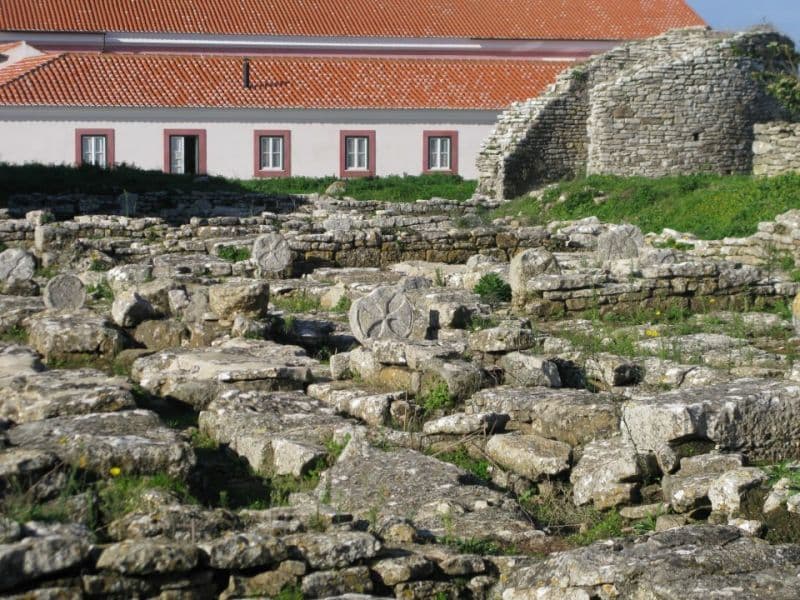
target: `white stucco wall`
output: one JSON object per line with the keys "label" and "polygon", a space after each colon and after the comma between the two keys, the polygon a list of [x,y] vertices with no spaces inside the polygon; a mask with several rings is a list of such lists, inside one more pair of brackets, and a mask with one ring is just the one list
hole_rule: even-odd
{"label": "white stucco wall", "polygon": [[147,169],[163,169],[163,130],[168,129],[205,129],[207,134],[207,165],[209,174],[246,179],[253,177],[253,130],[291,130],[291,174],[298,176],[339,175],[340,130],[374,130],[376,137],[376,175],[381,176],[396,174],[420,174],[423,166],[423,132],[427,130],[458,130],[458,173],[468,179],[476,179],[475,158],[498,113],[489,111],[272,111],[154,111],[26,109],[0,108],[0,162],[19,164],[27,162],[73,164],[75,157],[75,129],[115,129],[115,161]]}

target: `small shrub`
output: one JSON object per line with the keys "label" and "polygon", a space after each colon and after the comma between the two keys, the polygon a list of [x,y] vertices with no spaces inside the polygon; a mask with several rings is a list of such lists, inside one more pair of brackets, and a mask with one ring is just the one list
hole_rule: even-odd
{"label": "small shrub", "polygon": [[420,404],[427,413],[431,413],[436,411],[454,407],[454,403],[450,396],[449,388],[446,382],[441,381],[428,390],[420,399]]}
{"label": "small shrub", "polygon": [[218,257],[231,262],[239,262],[250,259],[251,254],[250,249],[245,247],[224,245],[217,248],[217,253]]}
{"label": "small shrub", "polygon": [[512,297],[512,291],[511,286],[507,283],[496,273],[488,273],[481,277],[473,291],[480,296],[482,301],[492,305],[510,301]]}
{"label": "small shrub", "polygon": [[441,543],[455,549],[462,554],[471,554],[485,556],[495,556],[515,553],[513,548],[508,549],[494,541],[484,539],[472,538],[461,538],[450,536],[445,536],[437,540]]}

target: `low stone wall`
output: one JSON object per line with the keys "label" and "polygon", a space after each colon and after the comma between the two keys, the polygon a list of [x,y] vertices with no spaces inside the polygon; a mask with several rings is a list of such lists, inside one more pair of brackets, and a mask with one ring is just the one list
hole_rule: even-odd
{"label": "low stone wall", "polygon": [[800,173],[800,123],[778,122],[771,122],[756,125],[754,129],[755,139],[753,146],[753,171],[754,175],[774,176],[791,173]]}
{"label": "low stone wall", "polygon": [[397,262],[416,260],[463,265],[471,255],[482,253],[507,261],[521,249],[541,246],[555,250],[565,248],[566,240],[552,235],[543,227],[492,226],[483,220],[480,214],[493,205],[437,200],[403,204],[310,198],[296,212],[279,213],[265,212],[253,217],[194,217],[183,225],[172,225],[160,217],[134,218],[103,215],[82,216],[66,221],[49,222],[45,214],[35,212],[22,219],[0,219],[0,240],[7,245],[32,246],[44,265],[66,265],[91,256],[106,256],[116,262],[134,262],[165,254],[188,253],[205,253],[216,255],[218,246],[247,246],[260,234],[278,230],[285,236],[294,254],[294,275],[303,274],[319,267],[384,267]]}

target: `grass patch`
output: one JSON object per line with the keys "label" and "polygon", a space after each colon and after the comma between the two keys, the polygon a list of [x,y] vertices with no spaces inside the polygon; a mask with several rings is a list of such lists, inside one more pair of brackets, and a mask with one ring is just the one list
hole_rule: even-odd
{"label": "grass patch", "polygon": [[234,263],[244,261],[249,259],[251,255],[250,248],[224,245],[217,248],[217,253],[218,257]]}
{"label": "grass patch", "polygon": [[[541,200],[525,197],[517,199],[495,211],[494,216],[518,215],[534,223],[541,224],[556,220],[567,220],[596,216],[606,222],[627,222],[640,226],[644,232],[659,232],[666,227],[693,233],[703,239],[720,239],[727,236],[746,236],[755,233],[758,222],[772,220],[779,214],[791,209],[800,208],[800,173],[770,178],[763,178],[750,176],[692,175],[658,178],[603,176],[597,175],[558,184],[547,190]],[[596,205],[595,200],[602,197],[604,201]]]}
{"label": "grass patch", "polygon": [[[194,175],[175,175],[153,170],[149,171],[121,165],[109,170],[86,165],[78,167],[35,164],[17,165],[0,164],[0,203],[7,205],[8,198],[13,194],[36,193],[52,194],[76,192],[101,195],[133,194],[169,190],[187,193],[194,191],[224,191],[282,196],[317,193],[322,193],[338,178],[332,177],[312,178],[306,177],[271,178],[241,180],[212,176],[199,179]],[[466,200],[472,196],[476,188],[476,182],[445,174],[431,174],[416,176],[394,176],[348,180],[345,195],[361,200],[373,200],[407,202],[441,196],[453,200]]]}
{"label": "grass patch", "polygon": [[517,498],[521,508],[531,516],[538,526],[546,530],[549,534],[563,536],[569,545],[587,545],[599,540],[622,536],[623,518],[615,511],[604,513],[591,506],[574,506],[569,487],[565,484],[554,483],[548,486],[522,494]]}
{"label": "grass patch", "polygon": [[592,523],[583,531],[573,534],[567,538],[569,542],[579,546],[585,546],[601,540],[619,537],[623,536],[623,520],[619,513],[611,511],[602,515],[599,519]]}
{"label": "grass patch", "polygon": [[352,303],[351,299],[346,296],[342,296],[337,303],[331,310],[334,312],[342,314],[347,314],[351,307]]}
{"label": "grass patch", "polygon": [[450,547],[462,554],[471,554],[483,556],[496,556],[517,554],[516,548],[504,546],[496,542],[491,540],[472,538],[461,538],[448,535],[438,539],[437,541],[442,544]]}
{"label": "grass patch", "polygon": [[496,273],[487,273],[480,278],[473,291],[480,296],[482,301],[491,305],[495,305],[504,302],[510,302],[512,298],[512,291],[511,286],[507,283]]}
{"label": "grass patch", "polygon": [[296,293],[273,297],[271,301],[273,305],[276,309],[294,313],[302,313],[318,311],[320,308],[320,298],[304,291],[300,293]]}
{"label": "grass patch", "polygon": [[14,325],[3,332],[0,336],[0,341],[8,343],[12,343],[23,344],[27,343],[28,333],[26,329],[19,325]]}
{"label": "grass patch", "polygon": [[469,455],[468,451],[462,446],[453,451],[434,454],[435,458],[455,465],[472,474],[476,477],[484,481],[490,481],[489,468],[490,464],[488,460],[484,459],[477,459]]}
{"label": "grass patch", "polygon": [[98,300],[110,302],[114,302],[114,293],[107,281],[103,280],[98,283],[90,285],[86,287],[86,292]]}
{"label": "grass patch", "polygon": [[158,489],[171,493],[178,497],[183,504],[196,504],[197,500],[193,497],[185,483],[165,474],[157,474],[150,476],[130,476],[122,474],[110,479],[98,482],[98,496],[100,500],[100,509],[106,522],[111,522],[129,513],[134,512],[143,508],[142,496],[147,490]]}

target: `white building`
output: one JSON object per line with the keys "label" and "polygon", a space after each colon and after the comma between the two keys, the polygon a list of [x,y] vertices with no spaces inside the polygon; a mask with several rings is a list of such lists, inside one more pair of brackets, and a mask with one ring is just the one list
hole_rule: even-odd
{"label": "white building", "polygon": [[4,0],[0,5],[0,162],[110,165],[124,163],[147,169],[217,174],[236,178],[335,175],[342,177],[441,172],[476,178],[474,160],[498,113],[512,102],[535,96],[571,63],[627,40],[651,36],[673,27],[703,23],[681,0],[428,0],[355,1],[325,0],[134,0]]}

